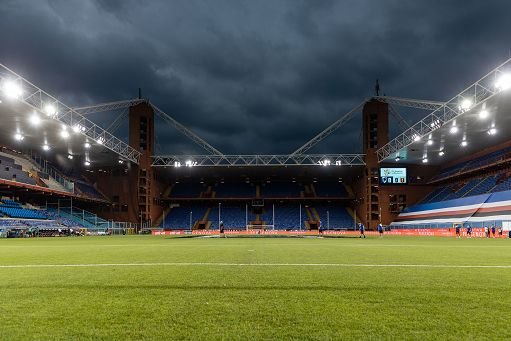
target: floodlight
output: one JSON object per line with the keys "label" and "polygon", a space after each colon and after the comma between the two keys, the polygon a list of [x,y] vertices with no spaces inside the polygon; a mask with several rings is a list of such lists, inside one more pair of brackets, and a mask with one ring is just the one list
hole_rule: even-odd
{"label": "floodlight", "polygon": [[46,104],[44,108],[44,112],[45,112],[47,116],[51,117],[55,115],[57,112],[55,106],[51,104]]}
{"label": "floodlight", "polygon": [[415,135],[414,136],[414,141],[417,142],[421,140],[421,137],[417,134]]}
{"label": "floodlight", "polygon": [[40,124],[41,120],[38,114],[36,113],[34,113],[30,118],[30,123],[35,126],[38,126]]}
{"label": "floodlight", "polygon": [[460,109],[464,111],[466,111],[470,109],[472,105],[472,100],[467,98],[466,99],[462,99],[462,101],[460,103]]}
{"label": "floodlight", "polygon": [[68,159],[72,160],[73,159],[73,155],[70,154],[66,157],[68,157]]}
{"label": "floodlight", "polygon": [[119,164],[123,164],[125,162],[123,160],[119,159],[118,162]]}
{"label": "floodlight", "polygon": [[461,145],[462,147],[466,147],[467,145],[468,144],[466,140],[463,140],[461,143]]}
{"label": "floodlight", "polygon": [[456,134],[458,131],[458,127],[455,125],[453,125],[450,129],[450,133],[452,134]]}
{"label": "floodlight", "polygon": [[399,162],[401,158],[399,157],[401,156],[396,156],[395,161],[398,162]]}
{"label": "floodlight", "polygon": [[439,156],[444,156],[445,154],[445,153],[443,150],[439,152]]}
{"label": "floodlight", "polygon": [[12,81],[8,81],[4,83],[3,87],[3,91],[6,96],[6,97],[10,98],[15,99],[19,98],[22,94],[22,89],[19,85]]}
{"label": "floodlight", "polygon": [[497,81],[495,85],[497,89],[503,91],[508,89],[511,88],[511,74],[503,74]]}
{"label": "floodlight", "polygon": [[174,167],[178,168],[181,167],[181,163],[177,161],[174,162]]}
{"label": "floodlight", "polygon": [[102,145],[104,143],[104,139],[101,137],[100,137],[95,141],[99,144]]}
{"label": "floodlight", "polygon": [[433,141],[434,140],[430,139],[427,141],[427,145],[431,145],[429,146],[433,145]]}
{"label": "floodlight", "polygon": [[80,126],[81,125],[74,125],[72,128],[73,132],[75,133],[79,133],[81,129]]}
{"label": "floodlight", "polygon": [[89,161],[85,161],[84,164],[86,166],[90,166],[90,162]]}
{"label": "floodlight", "polygon": [[493,127],[489,129],[488,132],[489,135],[495,135],[497,132],[496,128]]}
{"label": "floodlight", "polygon": [[480,111],[479,116],[480,119],[484,119],[488,117],[489,114],[487,110],[484,109]]}
{"label": "floodlight", "polygon": [[85,142],[84,147],[85,149],[89,149],[91,146],[89,142]]}
{"label": "floodlight", "polygon": [[422,159],[423,164],[424,163],[428,163],[428,158],[426,157]]}
{"label": "floodlight", "polygon": [[24,137],[21,133],[17,133],[14,135],[14,139],[17,141],[21,141],[25,138]]}
{"label": "floodlight", "polygon": [[48,151],[50,148],[50,147],[46,142],[42,147],[42,148],[44,151]]}
{"label": "floodlight", "polygon": [[69,136],[69,131],[68,133],[67,129],[63,129],[61,132],[61,137],[65,139],[67,139]]}

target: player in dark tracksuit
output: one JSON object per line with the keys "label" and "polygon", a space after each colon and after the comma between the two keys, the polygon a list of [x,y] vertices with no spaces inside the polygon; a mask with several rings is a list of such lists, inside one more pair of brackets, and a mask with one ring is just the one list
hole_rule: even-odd
{"label": "player in dark tracksuit", "polygon": [[491,228],[491,232],[494,239],[495,237],[495,235],[496,229],[494,224],[492,224]]}
{"label": "player in dark tracksuit", "polygon": [[383,227],[381,223],[379,223],[377,227],[378,232],[380,237],[383,237]]}
{"label": "player in dark tracksuit", "polygon": [[361,223],[359,223],[359,230],[360,234],[359,238],[362,238],[363,235],[363,238],[366,238],[365,233],[365,228],[363,224]]}
{"label": "player in dark tracksuit", "polygon": [[456,224],[455,226],[456,234],[457,237],[460,238],[460,226]]}
{"label": "player in dark tracksuit", "polygon": [[471,225],[468,225],[467,228],[467,234],[468,238],[471,238],[472,236],[472,229]]}

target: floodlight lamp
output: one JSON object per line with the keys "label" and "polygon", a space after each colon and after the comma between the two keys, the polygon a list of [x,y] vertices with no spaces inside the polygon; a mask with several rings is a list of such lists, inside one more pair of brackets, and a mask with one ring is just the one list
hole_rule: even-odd
{"label": "floodlight lamp", "polygon": [[461,143],[462,148],[463,147],[466,147],[468,144],[469,143],[465,140],[464,139]]}
{"label": "floodlight lamp", "polygon": [[40,124],[41,120],[38,114],[36,113],[34,113],[30,118],[30,123],[35,126],[38,126]]}
{"label": "floodlight lamp", "polygon": [[415,142],[419,142],[421,139],[421,137],[417,134],[415,135],[414,136],[414,140]]}
{"label": "floodlight lamp", "polygon": [[102,145],[104,143],[104,139],[101,137],[99,137],[96,142],[100,145]]}
{"label": "floodlight lamp", "polygon": [[489,135],[495,135],[497,132],[496,128],[493,127],[489,129],[488,132]]}
{"label": "floodlight lamp", "polygon": [[63,129],[61,132],[61,137],[65,139],[67,139],[69,136],[69,132],[67,130]]}
{"label": "floodlight lamp", "polygon": [[54,105],[50,104],[46,104],[44,108],[44,112],[45,112],[47,116],[51,117],[55,115],[56,113],[56,109]]}
{"label": "floodlight lamp", "polygon": [[16,99],[22,96],[22,89],[19,85],[12,81],[8,81],[4,83],[3,87],[3,91],[7,98]]}
{"label": "floodlight lamp", "polygon": [[24,137],[21,133],[17,133],[14,135],[14,139],[17,141],[21,141],[25,138]]}
{"label": "floodlight lamp", "polygon": [[42,148],[44,151],[48,151],[50,148],[50,147],[46,142],[42,147]]}
{"label": "floodlight lamp", "polygon": [[68,159],[72,160],[73,159],[73,155],[69,154],[68,157]]}
{"label": "floodlight lamp", "polygon": [[119,164],[123,164],[125,162],[121,159],[119,159],[118,162]]}
{"label": "floodlight lamp", "polygon": [[503,74],[497,81],[495,85],[498,90],[504,91],[510,88],[511,88],[511,74]]}
{"label": "floodlight lamp", "polygon": [[466,111],[470,109],[472,105],[472,100],[467,98],[465,99],[463,99],[460,104],[460,109],[464,111]]}
{"label": "floodlight lamp", "polygon": [[445,154],[445,153],[443,150],[439,152],[439,156],[444,156]]}
{"label": "floodlight lamp", "polygon": [[458,131],[458,127],[455,125],[453,125],[450,129],[450,133],[452,134],[456,134]]}
{"label": "floodlight lamp", "polygon": [[480,119],[485,119],[487,118],[489,114],[487,110],[484,109],[480,111],[479,116]]}
{"label": "floodlight lamp", "polygon": [[427,145],[431,146],[432,144],[433,146],[433,141],[434,140],[430,139],[427,141]]}
{"label": "floodlight lamp", "polygon": [[91,146],[89,142],[86,142],[84,145],[85,149],[90,149]]}
{"label": "floodlight lamp", "polygon": [[75,133],[79,133],[81,129],[81,126],[79,125],[74,125],[72,128],[73,132]]}
{"label": "floodlight lamp", "polygon": [[422,159],[423,164],[424,163],[428,163],[428,158],[426,157]]}
{"label": "floodlight lamp", "polygon": [[402,159],[401,158],[400,156],[396,156],[395,159],[396,162],[398,162]]}
{"label": "floodlight lamp", "polygon": [[86,166],[90,166],[90,162],[89,161],[85,161],[84,164]]}

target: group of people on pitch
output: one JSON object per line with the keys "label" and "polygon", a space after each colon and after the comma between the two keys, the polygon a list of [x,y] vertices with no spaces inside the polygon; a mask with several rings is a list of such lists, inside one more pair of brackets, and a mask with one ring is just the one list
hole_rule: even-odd
{"label": "group of people on pitch", "polygon": [[[486,239],[487,238],[493,237],[494,239],[497,235],[501,236],[502,234],[502,228],[497,228],[493,223],[490,227],[486,226],[484,226],[484,231]],[[455,228],[457,238],[461,238],[461,227],[458,223],[457,225],[456,223]],[[472,227],[469,223],[467,226],[467,238],[471,238],[472,236],[473,231]]]}
{"label": "group of people on pitch", "polygon": [[[363,223],[361,221],[359,224],[359,238],[366,238],[365,233],[365,227]],[[383,225],[380,223],[378,223],[377,228],[378,233],[380,237],[383,237],[384,229]]]}

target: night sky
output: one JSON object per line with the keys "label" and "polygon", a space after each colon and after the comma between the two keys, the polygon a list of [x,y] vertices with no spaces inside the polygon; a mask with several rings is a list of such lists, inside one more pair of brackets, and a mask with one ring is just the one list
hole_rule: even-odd
{"label": "night sky", "polygon": [[[375,79],[379,78],[382,93],[392,96],[439,100],[447,100],[509,57],[511,46],[511,1],[318,1],[258,1],[138,1],[106,0],[88,1],[0,0],[0,30],[2,34],[0,61],[72,107],[136,97],[141,86],[143,95],[224,153],[290,153],[368,96],[373,95]],[[310,152],[360,152],[360,119],[355,118],[339,132]],[[202,153],[164,122],[157,122],[158,153]],[[107,124],[115,119],[114,113],[93,116],[94,121]],[[412,123],[419,118],[403,109],[402,114]],[[125,130],[116,134],[125,137]]]}

